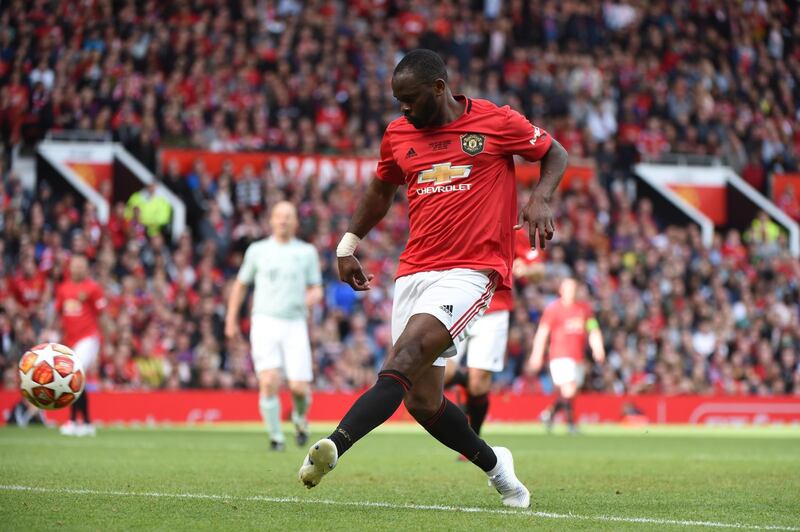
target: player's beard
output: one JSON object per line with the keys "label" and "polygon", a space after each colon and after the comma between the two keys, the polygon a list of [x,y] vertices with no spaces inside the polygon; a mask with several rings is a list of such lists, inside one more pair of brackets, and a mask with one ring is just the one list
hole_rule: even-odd
{"label": "player's beard", "polygon": [[429,97],[423,106],[419,107],[417,111],[413,116],[410,112],[404,115],[411,125],[417,129],[423,129],[431,126],[439,111],[437,107],[435,98]]}
{"label": "player's beard", "polygon": [[425,127],[425,123],[419,118],[414,116],[409,113],[408,112],[405,116],[407,120],[411,125],[417,129],[422,129]]}

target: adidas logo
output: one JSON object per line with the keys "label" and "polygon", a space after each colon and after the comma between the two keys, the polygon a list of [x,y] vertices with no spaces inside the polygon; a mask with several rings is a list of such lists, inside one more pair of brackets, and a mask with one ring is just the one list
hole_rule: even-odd
{"label": "adidas logo", "polygon": [[439,308],[443,310],[445,312],[450,316],[452,317],[453,311],[453,305],[441,305]]}
{"label": "adidas logo", "polygon": [[415,151],[413,147],[411,147],[407,152],[405,157],[406,159],[410,158],[415,157],[417,156],[417,152]]}

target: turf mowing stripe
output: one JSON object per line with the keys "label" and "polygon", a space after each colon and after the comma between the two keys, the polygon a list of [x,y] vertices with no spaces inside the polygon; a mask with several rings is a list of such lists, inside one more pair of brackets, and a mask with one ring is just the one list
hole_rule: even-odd
{"label": "turf mowing stripe", "polygon": [[521,517],[536,517],[548,519],[556,519],[650,524],[742,529],[793,531],[800,531],[798,527],[775,525],[753,525],[737,523],[726,523],[710,521],[678,520],[641,517],[631,517],[600,515],[593,516],[535,511],[497,509],[473,507],[461,507],[442,505],[423,505],[362,501],[341,501],[321,499],[304,499],[293,497],[241,496],[190,493],[128,492],[124,491],[63,488],[47,488],[17,485],[0,485],[0,491],[13,491],[43,493],[56,493],[76,495],[88,495],[134,497],[173,498],[212,500],[302,504],[318,504],[367,508],[404,509],[414,510],[513,515]]}

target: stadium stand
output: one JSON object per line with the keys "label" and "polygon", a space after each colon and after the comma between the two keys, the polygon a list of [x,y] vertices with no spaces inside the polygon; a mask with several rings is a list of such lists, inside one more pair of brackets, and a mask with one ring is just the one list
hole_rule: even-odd
{"label": "stadium stand", "polygon": [[[406,50],[424,45],[446,56],[453,84],[467,94],[514,106],[561,141],[575,160],[584,159],[596,166],[597,182],[563,191],[559,205],[557,237],[548,252],[544,281],[521,280],[509,338],[509,363],[495,386],[516,389],[549,389],[548,381],[519,376],[542,308],[553,296],[558,275],[574,272],[585,280],[607,341],[609,363],[591,372],[587,388],[612,393],[800,394],[800,263],[788,255],[784,236],[760,219],[748,231],[719,233],[711,248],[702,246],[695,228],[669,225],[656,217],[648,200],[637,199],[626,184],[634,162],[658,160],[665,152],[720,157],[758,190],[767,191],[772,173],[796,171],[800,139],[800,23],[795,2],[561,2],[380,1],[323,2],[267,1],[112,1],[72,2],[37,0],[0,6],[0,126],[4,148],[3,187],[0,191],[0,299],[0,349],[4,386],[14,387],[20,351],[47,335],[49,293],[71,253],[86,253],[109,298],[117,326],[104,343],[97,385],[107,389],[254,388],[255,382],[246,344],[224,340],[222,322],[228,281],[235,272],[246,244],[264,234],[263,208],[285,198],[299,206],[302,236],[316,245],[322,254],[327,298],[312,314],[317,385],[323,389],[358,390],[371,384],[389,343],[390,283],[407,221],[402,197],[362,248],[365,265],[378,279],[372,292],[357,295],[336,280],[334,248],[360,191],[338,182],[323,188],[312,179],[304,186],[284,182],[267,167],[213,175],[199,164],[186,175],[156,165],[160,147],[194,147],[214,151],[264,150],[375,156],[385,124],[397,113],[387,82],[396,61]],[[7,168],[11,145],[36,142],[47,130],[108,130],[185,201],[193,228],[175,243],[148,231],[119,204],[105,226],[72,196],[57,197],[45,186],[33,198]]]}

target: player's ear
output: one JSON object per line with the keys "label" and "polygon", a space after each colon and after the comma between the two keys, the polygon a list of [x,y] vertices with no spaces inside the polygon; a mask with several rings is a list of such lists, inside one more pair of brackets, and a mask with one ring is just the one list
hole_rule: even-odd
{"label": "player's ear", "polygon": [[434,92],[436,96],[440,96],[445,93],[446,85],[445,81],[440,78],[434,82]]}

